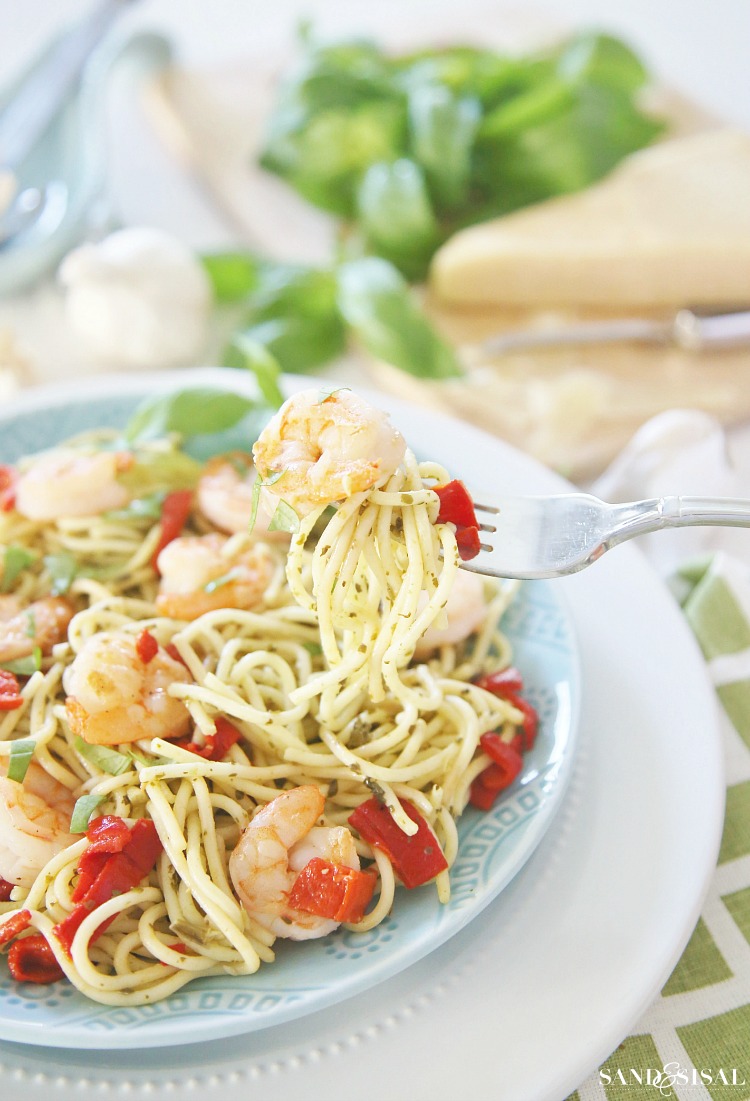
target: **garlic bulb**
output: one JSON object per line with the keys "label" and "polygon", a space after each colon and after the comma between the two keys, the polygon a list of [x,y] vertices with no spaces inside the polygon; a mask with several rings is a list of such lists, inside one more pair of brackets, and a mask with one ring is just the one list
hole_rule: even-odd
{"label": "garlic bulb", "polygon": [[149,369],[187,364],[199,358],[205,345],[212,297],[209,281],[199,260],[185,244],[167,233],[156,229],[135,227],[116,231],[99,243],[83,245],[73,250],[62,262],[58,275],[65,290],[65,313],[68,324],[88,354],[108,367],[131,369]]}

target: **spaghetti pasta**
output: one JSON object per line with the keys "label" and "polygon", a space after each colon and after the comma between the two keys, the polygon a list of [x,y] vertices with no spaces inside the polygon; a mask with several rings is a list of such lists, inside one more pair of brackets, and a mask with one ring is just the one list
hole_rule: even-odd
{"label": "spaghetti pasta", "polygon": [[[248,976],[274,959],[276,937],[320,935],[342,923],[355,932],[370,930],[396,906],[403,876],[393,845],[349,825],[350,816],[375,801],[412,851],[426,830],[441,866],[425,875],[445,903],[458,844],[456,821],[494,764],[479,739],[492,730],[517,753],[526,715],[515,697],[489,689],[480,678],[510,664],[512,656],[499,624],[516,586],[462,575],[454,525],[438,520],[440,504],[433,487],[450,481],[442,466],[419,462],[385,416],[346,390],[323,396],[311,391],[293,396],[263,430],[254,450],[257,473],[247,454],[238,468],[245,528],[237,526],[238,505],[225,478],[221,500],[209,500],[217,469],[189,461],[176,436],[150,441],[123,453],[118,437],[105,431],[66,443],[64,452],[45,454],[44,471],[57,471],[57,491],[40,488],[38,460],[32,457],[15,469],[16,497],[0,516],[0,666],[18,682],[18,702],[0,712],[0,800],[28,795],[23,761],[55,785],[59,823],[51,828],[31,807],[0,818],[0,879],[6,883],[0,926],[11,920],[45,936],[63,975],[88,997],[107,1005],[141,1005],[168,996],[190,980],[219,972]],[[171,492],[197,488],[182,527],[164,544],[163,503]],[[290,908],[289,893],[302,869],[318,874],[312,911]],[[101,509],[89,516],[82,495],[87,462],[96,466]],[[70,616],[51,636],[39,628],[51,600],[65,601]],[[7,853],[33,836],[31,871],[19,878]],[[25,652],[3,651],[12,617],[24,616]],[[136,823],[155,829],[156,859],[138,850]],[[471,588],[452,600],[459,576],[471,578]],[[255,528],[260,498],[272,520]],[[232,519],[222,526],[221,508],[232,509]]]}

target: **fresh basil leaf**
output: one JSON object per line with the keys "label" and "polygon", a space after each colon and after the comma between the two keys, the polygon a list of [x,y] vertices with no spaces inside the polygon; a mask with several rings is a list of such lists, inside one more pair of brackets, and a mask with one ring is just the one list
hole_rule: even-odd
{"label": "fresh basil leaf", "polygon": [[78,565],[76,558],[69,552],[61,551],[44,556],[43,562],[51,581],[51,591],[53,595],[63,595],[68,592],[77,575]]}
{"label": "fresh basil leaf", "polygon": [[129,757],[104,745],[88,744],[79,735],[74,738],[74,745],[79,754],[96,767],[113,776],[120,775],[130,769],[131,761]]}
{"label": "fresh basil leaf", "polygon": [[[605,175],[625,156],[649,143],[662,129],[661,124],[640,111],[621,90],[603,85],[587,84],[572,90],[573,100],[568,109],[509,138],[490,143],[482,139],[477,148],[475,158],[475,180],[495,201],[494,213],[504,213],[523,206],[532,195],[536,202],[557,195],[581,190]],[[505,163],[502,178],[497,174],[498,161]]]}
{"label": "fresh basil leaf", "polygon": [[372,41],[352,41],[319,46],[314,42],[295,83],[294,100],[310,113],[341,107],[347,108],[373,100],[399,97],[399,88],[394,80],[391,63]]}
{"label": "fresh basil leaf", "polygon": [[422,169],[412,159],[402,158],[392,163],[376,162],[365,173],[357,194],[357,210],[363,235],[370,250],[390,260],[410,279],[419,279],[425,275],[429,260],[439,241],[439,231]]}
{"label": "fresh basil leaf", "polygon": [[574,92],[569,82],[553,75],[549,80],[535,85],[526,91],[501,104],[488,114],[481,123],[480,135],[483,140],[502,138],[506,140],[544,123],[567,111],[574,102]]}
{"label": "fresh basil leaf", "polygon": [[260,158],[262,166],[284,177],[309,201],[330,212],[346,218],[354,216],[356,190],[363,172],[374,162],[394,160],[406,150],[406,110],[404,104],[390,99],[326,109],[307,115],[292,111],[277,121],[272,140],[266,146]]}
{"label": "fresh basil leaf", "polygon": [[245,367],[254,371],[266,400],[278,407],[283,400],[278,384],[278,372],[303,373],[335,359],[343,352],[345,345],[345,331],[336,302],[336,282],[334,274],[329,270],[277,264],[268,264],[257,289],[248,300],[249,309],[246,326],[236,335],[225,355],[225,365]]}
{"label": "fresh basil leaf", "polygon": [[417,307],[403,278],[392,265],[377,257],[344,263],[339,269],[339,303],[343,316],[366,348],[373,355],[418,377],[437,379],[460,377],[462,373],[453,352],[437,333]]}
{"label": "fresh basil leaf", "polygon": [[281,369],[278,361],[265,345],[252,337],[252,330],[236,333],[224,353],[224,366],[247,370],[254,374],[260,391],[270,406],[275,409],[279,408],[285,399],[279,385]]}
{"label": "fresh basil leaf", "polygon": [[27,657],[11,661],[0,663],[0,668],[17,675],[26,676],[31,676],[41,668],[41,659],[42,655],[40,647],[35,647],[31,655]]}
{"label": "fresh basil leaf", "polygon": [[234,251],[206,254],[200,257],[209,278],[215,300],[220,304],[236,303],[246,300],[250,293],[256,289],[260,278],[261,262],[247,252]]}
{"label": "fresh basil leaf", "polygon": [[329,269],[284,264],[268,264],[258,288],[250,300],[251,309],[247,322],[256,322],[264,320],[273,320],[279,317],[299,317],[321,319],[329,319],[336,316],[336,283],[334,274]]}
{"label": "fresh basil leaf", "polygon": [[19,739],[11,743],[10,754],[8,762],[7,777],[12,780],[21,783],[24,779],[36,749],[36,742],[32,739]]}
{"label": "fresh basil leaf", "polygon": [[320,643],[309,641],[305,641],[302,645],[308,652],[313,657],[322,655],[323,649]]}
{"label": "fresh basil leaf", "polygon": [[101,803],[105,800],[106,796],[102,794],[88,794],[78,798],[74,806],[71,817],[69,829],[71,833],[85,833],[88,827],[92,814]]}
{"label": "fresh basil leaf", "polygon": [[187,438],[196,435],[218,433],[234,426],[250,412],[258,408],[259,401],[229,391],[207,388],[194,388],[156,396],[145,400],[135,411],[125,430],[126,439],[132,444],[146,440],[162,438],[173,432]]}
{"label": "fresh basil leaf", "polygon": [[37,555],[20,546],[11,544],[6,547],[3,554],[2,567],[0,574],[0,592],[9,592],[19,575],[37,560]]}
{"label": "fresh basil leaf", "polygon": [[570,81],[580,82],[586,81],[617,88],[628,94],[636,92],[647,82],[648,74],[642,62],[626,43],[610,35],[599,33],[584,32],[565,42],[559,53],[557,67],[560,74]]}
{"label": "fresh basil leaf", "polygon": [[[238,333],[233,340],[233,346],[245,352],[246,365],[257,372],[257,366],[263,366],[262,350],[283,371],[289,373],[305,373],[330,362],[342,354],[345,348],[345,331],[339,317],[329,318],[283,317],[262,321]],[[234,365],[230,357],[225,361],[228,366]],[[278,395],[283,402],[283,396],[277,386]]]}
{"label": "fresh basil leaf", "polygon": [[417,86],[409,96],[409,118],[411,142],[415,158],[424,170],[431,192],[441,204],[449,208],[459,206],[467,201],[471,171],[471,155],[481,116],[481,105],[478,99],[466,96],[457,96],[447,87],[434,84]]}
{"label": "fresh basil leaf", "polygon": [[269,523],[268,531],[282,531],[292,533],[298,532],[300,528],[300,518],[296,511],[285,500],[280,500],[278,505]]}

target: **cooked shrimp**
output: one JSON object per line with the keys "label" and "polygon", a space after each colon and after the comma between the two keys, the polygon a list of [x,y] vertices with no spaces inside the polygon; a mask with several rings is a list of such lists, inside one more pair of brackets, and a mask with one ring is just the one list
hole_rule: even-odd
{"label": "cooked shrimp", "polygon": [[52,857],[77,840],[68,830],[75,801],[69,789],[50,776],[40,765],[32,760],[22,783],[0,776],[0,878],[23,887],[30,887],[41,870]]}
{"label": "cooked shrimp", "polygon": [[310,939],[326,935],[337,927],[338,922],[292,909],[288,904],[289,895],[298,874],[313,857],[317,856],[343,866],[359,870],[359,859],[352,835],[346,827],[327,827],[314,825],[324,809],[325,800],[319,790],[310,784],[284,792],[258,811],[243,832],[229,859],[230,877],[243,906],[258,923],[278,936],[299,940]]}
{"label": "cooked shrimp", "polygon": [[117,475],[131,465],[133,460],[130,454],[111,451],[85,452],[69,448],[59,448],[40,455],[18,478],[15,494],[15,506],[18,512],[32,520],[55,520],[65,517],[91,516],[126,506],[131,498],[131,492],[117,480]]}
{"label": "cooked shrimp", "polygon": [[188,669],[160,647],[154,657],[147,661],[140,658],[133,635],[95,635],[87,640],[63,676],[63,686],[67,694],[66,708],[71,729],[89,743],[110,745],[157,737],[168,739],[181,737],[190,727],[190,716],[183,702],[169,694],[169,687],[176,682],[186,683],[191,680]]}
{"label": "cooked shrimp", "polygon": [[[222,531],[230,534],[249,531],[253,510],[253,488],[257,475],[251,454],[240,451],[216,456],[209,460],[198,483],[196,496],[200,510],[209,521]],[[272,516],[260,501],[257,508],[253,530],[255,536],[261,535],[264,540],[288,541],[289,533],[282,531],[268,532],[268,526]]]}
{"label": "cooked shrimp", "polygon": [[251,547],[245,546],[237,552],[226,553],[229,540],[217,532],[199,536],[186,536],[173,540],[160,553],[157,564],[161,577],[159,594],[156,599],[156,606],[160,614],[174,618],[192,620],[207,612],[221,608],[249,609],[260,602],[273,574],[273,564],[268,550],[260,545]]}
{"label": "cooked shrimp", "polygon": [[284,500],[300,515],[374,487],[395,472],[406,453],[405,439],[391,424],[387,416],[348,390],[340,390],[322,399],[316,390],[307,390],[289,398],[262,432],[253,449],[256,466],[264,482],[281,473],[265,491],[273,496]]}
{"label": "cooked shrimp", "polygon": [[53,645],[65,639],[68,626],[74,613],[73,607],[67,600],[57,597],[42,598],[26,606],[14,595],[0,596],[0,662],[14,661],[31,655],[37,647],[45,654],[49,653]]}
{"label": "cooked shrimp", "polygon": [[[487,604],[485,599],[483,581],[476,575],[464,570],[458,570],[451,589],[445,609],[447,624],[441,627],[433,625],[428,628],[417,644],[415,655],[419,660],[427,656],[430,652],[444,645],[452,645],[463,641],[480,628],[487,614]],[[426,600],[426,594],[423,598],[423,604]]]}

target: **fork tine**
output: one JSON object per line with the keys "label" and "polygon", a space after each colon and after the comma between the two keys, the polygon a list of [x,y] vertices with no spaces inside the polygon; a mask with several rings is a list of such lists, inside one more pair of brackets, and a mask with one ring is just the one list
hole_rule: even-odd
{"label": "fork tine", "polygon": [[[500,508],[493,505],[487,505],[474,502],[475,513],[480,512],[488,513],[490,520],[500,514]],[[478,526],[479,530],[484,532],[493,533],[498,530],[494,523],[483,521],[478,517],[479,521]],[[483,549],[490,549],[485,546]]]}

